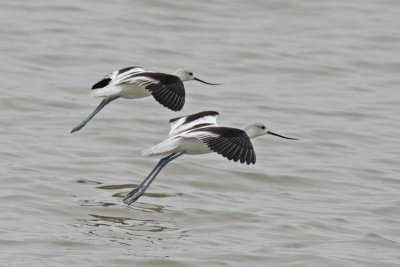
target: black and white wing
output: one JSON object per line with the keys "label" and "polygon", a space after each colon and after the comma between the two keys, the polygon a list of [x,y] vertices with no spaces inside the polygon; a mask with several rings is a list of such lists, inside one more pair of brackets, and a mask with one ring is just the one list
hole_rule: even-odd
{"label": "black and white wing", "polygon": [[183,83],[180,78],[174,75],[162,73],[152,72],[144,72],[137,76],[140,85],[144,88],[150,91],[155,100],[164,106],[174,111],[178,111],[182,109],[184,105],[185,101],[185,89]]}
{"label": "black and white wing", "polygon": [[193,132],[197,131],[198,135],[195,137],[208,146],[212,150],[217,153],[227,158],[236,162],[240,160],[240,163],[255,164],[256,160],[256,155],[249,137],[245,131],[239,129],[226,127],[207,127],[206,129],[202,129],[194,130]]}
{"label": "black and white wing", "polygon": [[134,85],[149,91],[156,101],[162,105],[174,111],[178,111],[183,108],[185,101],[185,89],[183,83],[180,78],[174,75],[156,72],[145,71],[143,68],[135,66],[133,67],[128,67],[114,72],[107,75],[101,80],[92,86],[92,90],[100,89],[104,88],[103,92],[93,93],[94,96],[102,96],[102,97],[114,95],[119,93],[121,86],[128,85]]}
{"label": "black and white wing", "polygon": [[134,66],[130,66],[132,67],[127,67],[113,72],[105,76],[99,81],[92,86],[92,90],[104,88],[110,84],[118,84],[119,80],[122,80],[129,76],[136,74],[141,73],[145,71],[142,67]]}
{"label": "black and white wing", "polygon": [[214,111],[205,111],[201,112],[185,116],[174,118],[170,120],[170,129],[169,136],[174,136],[189,130],[194,129],[205,126],[210,126],[215,125],[217,124],[216,119],[219,114],[218,112]]}

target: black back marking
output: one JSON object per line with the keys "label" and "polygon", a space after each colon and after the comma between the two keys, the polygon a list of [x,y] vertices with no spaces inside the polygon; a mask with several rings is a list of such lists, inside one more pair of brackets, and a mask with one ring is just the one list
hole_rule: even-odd
{"label": "black back marking", "polygon": [[119,75],[132,69],[137,68],[141,68],[143,67],[136,66],[132,66],[130,67],[123,68],[119,70],[118,71],[118,75]]}
{"label": "black back marking", "polygon": [[98,89],[103,88],[109,84],[111,80],[111,78],[105,78],[101,80],[93,85],[91,89],[93,90],[94,89]]}
{"label": "black back marking", "polygon": [[205,111],[201,112],[187,116],[183,116],[171,119],[170,118],[170,123],[174,122],[184,117],[186,117],[185,122],[182,124],[186,124],[196,120],[202,117],[209,116],[214,116],[219,115],[219,113],[215,111]]}

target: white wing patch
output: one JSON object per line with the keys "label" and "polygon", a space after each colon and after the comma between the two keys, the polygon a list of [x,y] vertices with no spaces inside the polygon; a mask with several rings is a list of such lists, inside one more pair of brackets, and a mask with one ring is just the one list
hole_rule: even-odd
{"label": "white wing patch", "polygon": [[170,124],[170,129],[169,136],[171,136],[176,135],[179,131],[179,127],[185,122],[186,118],[187,117],[183,117],[171,123]]}
{"label": "white wing patch", "polygon": [[129,78],[133,75],[141,73],[146,71],[143,68],[137,67],[121,73],[118,72],[120,71],[116,71],[111,74],[112,83],[116,85],[119,84],[123,83],[130,82],[131,78]]}
{"label": "white wing patch", "polygon": [[178,135],[179,137],[188,138],[195,138],[201,141],[202,138],[206,138],[213,137],[217,138],[221,136],[220,135],[213,133],[212,133],[208,131],[195,131],[191,132],[190,131],[186,132],[183,132]]}
{"label": "white wing patch", "polygon": [[140,76],[142,77],[133,78],[129,80],[126,81],[126,83],[135,83],[139,86],[143,88],[147,88],[145,87],[151,84],[159,83],[159,81],[151,78],[150,77],[146,77]]}
{"label": "white wing patch", "polygon": [[206,124],[217,125],[217,123],[216,119],[217,115],[207,115],[205,116],[204,116],[194,120],[187,123],[186,122],[188,116],[182,117],[175,121],[171,122],[171,128],[169,134],[169,136],[174,136],[189,130],[190,129],[197,126],[198,125],[202,124]]}
{"label": "white wing patch", "polygon": [[146,71],[141,67],[126,67],[128,68],[121,69],[108,74],[103,77],[103,79],[112,79],[107,85],[99,86],[102,88],[91,88],[96,90],[91,90],[90,95],[96,97],[107,97],[118,94],[120,93],[122,88],[118,85],[131,82],[135,82],[136,77],[131,78],[133,75],[141,73]]}

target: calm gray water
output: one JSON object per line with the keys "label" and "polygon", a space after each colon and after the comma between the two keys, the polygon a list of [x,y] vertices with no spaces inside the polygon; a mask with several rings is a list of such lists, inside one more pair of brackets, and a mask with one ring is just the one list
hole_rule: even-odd
{"label": "calm gray water", "polygon": [[[0,180],[0,266],[400,266],[400,119],[400,1],[279,1],[163,1],[104,1],[52,0],[20,1],[2,0],[0,11]],[[218,110],[220,124],[239,127],[251,121],[265,122],[272,131],[301,139],[295,142],[265,135],[253,141],[257,154],[257,165],[249,166],[230,162],[216,154],[182,157],[167,166],[141,199],[130,208],[122,203],[122,197],[152,169],[157,160],[140,157],[141,150],[160,142],[169,132],[168,119],[204,110]],[[177,113],[167,110],[150,98],[135,101],[119,100],[111,104],[96,116],[87,127],[72,135],[68,132],[95,108],[100,100],[89,97],[90,86],[108,72],[131,65],[139,65],[151,70],[171,72],[180,67],[188,68],[205,81],[224,83],[218,87],[192,82],[186,83],[187,101],[182,112]]]}

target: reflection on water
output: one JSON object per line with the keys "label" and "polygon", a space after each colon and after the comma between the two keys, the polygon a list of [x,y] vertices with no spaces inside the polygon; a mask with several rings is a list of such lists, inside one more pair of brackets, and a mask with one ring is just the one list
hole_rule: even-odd
{"label": "reflection on water", "polygon": [[136,184],[119,184],[117,185],[110,185],[98,186],[97,188],[101,189],[110,190],[122,189],[129,188],[133,188],[137,186]]}
{"label": "reflection on water", "polygon": [[84,178],[76,180],[76,183],[89,184],[103,184],[100,182],[87,179],[82,179]]}
{"label": "reflection on water", "polygon": [[88,215],[94,218],[85,220],[86,221],[86,225],[95,226],[95,227],[107,225],[114,226],[133,232],[138,232],[147,231],[151,232],[172,231],[178,229],[172,221],[159,221],[144,219],[138,219],[126,217],[117,217],[100,215],[90,214]]}
{"label": "reflection on water", "polygon": [[[170,220],[147,219],[146,212],[153,212],[156,210],[161,210],[163,207],[154,207],[150,208],[135,208],[135,214],[143,217],[143,219],[123,216],[115,216],[95,214],[88,214],[89,218],[81,219],[77,219],[78,223],[74,226],[79,228],[81,232],[89,236],[93,236],[121,244],[130,246],[137,243],[139,240],[153,243],[169,236],[166,232],[171,232],[175,236],[174,232],[183,231],[176,224],[174,221]],[[184,233],[176,235],[180,236],[184,236]],[[148,211],[143,213],[146,209]]]}
{"label": "reflection on water", "polygon": [[[131,246],[139,241],[148,242],[151,244],[158,242],[164,238],[168,238],[169,235],[165,235],[160,233],[173,232],[171,233],[182,231],[176,224],[174,220],[166,220],[164,215],[158,216],[165,212],[166,206],[144,203],[137,203],[128,207],[120,200],[122,192],[112,195],[118,199],[116,203],[104,202],[92,200],[83,200],[79,201],[81,206],[91,211],[83,218],[78,218],[74,226],[80,229],[83,234],[93,237],[100,238],[123,245]],[[97,189],[110,190],[119,190],[131,185],[110,185],[102,186]],[[97,182],[90,183],[96,185],[101,184]],[[185,235],[177,233],[178,237]]]}
{"label": "reflection on water", "polygon": [[[95,206],[102,207],[107,207],[119,205],[126,206],[126,204],[121,201],[125,196],[128,191],[124,192],[117,192],[111,196],[117,199],[116,203],[84,199],[79,201],[81,206],[91,207],[90,206],[97,207]],[[151,212],[162,213],[165,207],[161,205],[155,205],[144,203],[137,201],[134,205],[130,205],[129,208],[139,210],[145,212]],[[118,184],[114,185],[108,185],[96,186],[97,189],[108,190],[118,190],[128,188],[130,189],[136,186],[135,184]],[[145,193],[144,196],[156,198],[162,198],[176,196],[180,196],[184,194],[180,193],[175,194],[155,193]],[[75,182],[79,183],[83,183],[91,185],[97,185],[102,184],[101,182],[85,179],[80,179]]]}
{"label": "reflection on water", "polygon": [[[109,190],[116,190],[123,189],[127,188],[132,189],[138,185],[136,184],[119,184],[115,185],[109,185],[97,186],[96,188],[100,189]],[[181,196],[184,194],[182,193],[171,194],[159,193],[153,193],[149,192],[151,193],[144,193],[144,196],[155,198],[163,198],[177,196]],[[123,199],[125,196],[129,191],[125,191],[127,192],[119,192],[112,195],[114,197],[121,199]],[[100,184],[102,183],[97,183]]]}

